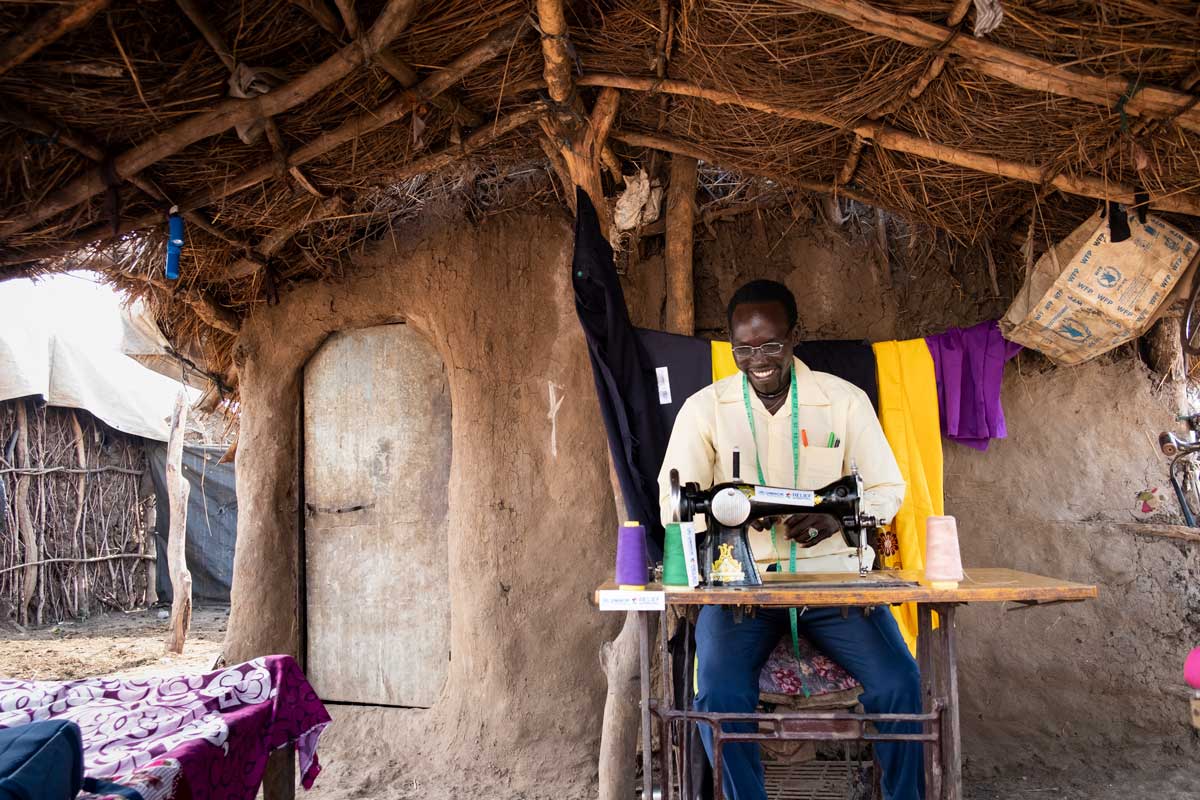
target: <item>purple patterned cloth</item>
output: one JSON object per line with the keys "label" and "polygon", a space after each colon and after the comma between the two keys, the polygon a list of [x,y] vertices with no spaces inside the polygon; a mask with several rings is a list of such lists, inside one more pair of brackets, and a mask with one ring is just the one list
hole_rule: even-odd
{"label": "purple patterned cloth", "polygon": [[784,635],[770,655],[759,676],[760,695],[767,699],[771,696],[818,696],[836,693],[857,687],[859,683],[841,666],[819,651],[803,636],[798,637],[800,659],[793,653],[791,635]]}
{"label": "purple patterned cloth", "polygon": [[925,338],[935,366],[942,433],[948,438],[978,450],[985,451],[991,439],[1006,438],[1006,426],[1000,398],[1004,364],[1021,350],[1021,346],[1003,339],[996,321],[989,321],[964,329],[952,328],[941,334]]}
{"label": "purple patterned cloth", "polygon": [[133,785],[149,800],[254,800],[271,751],[292,743],[298,751],[303,786],[308,789],[321,769],[315,753],[319,737],[331,718],[293,658],[287,655],[263,657],[209,674],[147,677],[142,679],[92,678],[68,682],[0,680],[0,729],[47,719],[68,719],[78,724],[83,734],[85,775]]}

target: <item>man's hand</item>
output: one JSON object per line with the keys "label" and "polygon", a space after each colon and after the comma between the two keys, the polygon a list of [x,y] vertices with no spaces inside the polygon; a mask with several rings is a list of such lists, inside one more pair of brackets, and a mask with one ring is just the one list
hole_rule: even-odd
{"label": "man's hand", "polygon": [[841,531],[841,524],[831,515],[809,513],[792,515],[783,518],[781,527],[786,538],[796,542],[799,547],[806,548],[811,547],[827,539]]}

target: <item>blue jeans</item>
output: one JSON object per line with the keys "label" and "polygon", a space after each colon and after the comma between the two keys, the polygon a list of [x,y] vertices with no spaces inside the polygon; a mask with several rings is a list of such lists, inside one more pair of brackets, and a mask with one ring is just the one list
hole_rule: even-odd
{"label": "blue jeans", "polygon": [[[844,619],[840,608],[809,608],[799,615],[799,630],[820,650],[852,674],[864,686],[860,701],[867,713],[921,713],[922,699],[918,667],[904,643],[893,616],[883,607],[868,610],[852,608]],[[781,636],[791,636],[787,608],[758,608],[735,623],[732,607],[706,606],[701,609],[696,629],[699,692],[694,703],[700,711],[746,713],[755,711],[759,698],[759,673]],[[921,742],[879,742],[874,743],[875,756],[882,769],[882,786],[886,800],[921,800],[924,796],[923,754]],[[766,800],[763,769],[757,743],[729,743],[722,747],[724,793],[727,800]],[[920,733],[920,722],[876,724],[881,733]],[[752,723],[726,723],[724,731],[753,732],[757,727]],[[708,756],[712,760],[712,733],[707,725],[699,726]]]}

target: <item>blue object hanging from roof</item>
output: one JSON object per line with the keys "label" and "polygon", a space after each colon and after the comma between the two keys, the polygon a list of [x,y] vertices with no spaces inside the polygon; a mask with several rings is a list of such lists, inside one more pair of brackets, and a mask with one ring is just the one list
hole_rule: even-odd
{"label": "blue object hanging from roof", "polygon": [[181,215],[173,211],[168,218],[168,229],[167,258],[165,268],[166,279],[175,280],[179,279],[179,262],[184,240],[184,223]]}

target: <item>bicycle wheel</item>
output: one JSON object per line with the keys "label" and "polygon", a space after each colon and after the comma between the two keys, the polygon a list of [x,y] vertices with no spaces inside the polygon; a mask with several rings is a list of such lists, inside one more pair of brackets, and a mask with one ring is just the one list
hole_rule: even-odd
{"label": "bicycle wheel", "polygon": [[1200,526],[1200,468],[1194,458],[1188,458],[1184,470],[1184,481],[1183,486],[1185,499],[1194,518]]}
{"label": "bicycle wheel", "polygon": [[1200,469],[1194,459],[1188,455],[1175,458],[1170,464],[1170,473],[1177,500],[1180,504],[1186,526],[1194,527],[1200,526]]}
{"label": "bicycle wheel", "polygon": [[1194,284],[1181,320],[1181,340],[1182,348],[1186,354],[1193,356],[1200,356],[1200,280],[1194,280]]}

